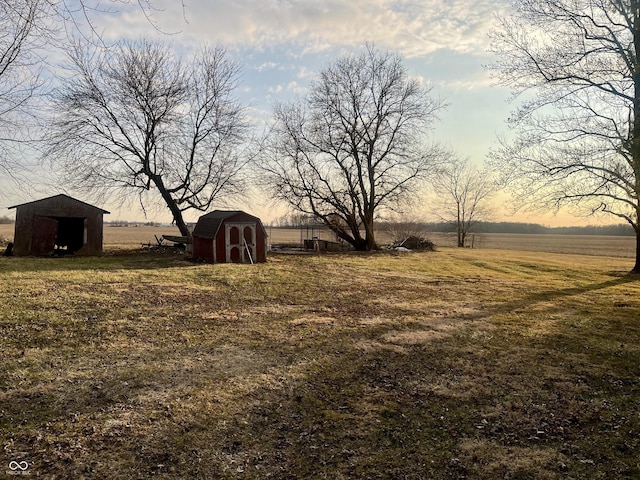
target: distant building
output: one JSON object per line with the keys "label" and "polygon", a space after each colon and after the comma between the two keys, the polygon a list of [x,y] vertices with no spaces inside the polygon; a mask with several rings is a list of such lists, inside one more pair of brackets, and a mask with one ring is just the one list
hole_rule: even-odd
{"label": "distant building", "polygon": [[103,215],[109,212],[63,194],[43,199],[9,207],[9,209],[16,209],[16,214],[13,255],[18,256],[34,255],[39,256],[47,256],[55,254],[101,255],[103,247]]}
{"label": "distant building", "polygon": [[242,211],[225,211],[217,210],[200,217],[192,233],[193,241],[193,258],[210,263],[249,263],[266,262],[267,234],[260,219]]}

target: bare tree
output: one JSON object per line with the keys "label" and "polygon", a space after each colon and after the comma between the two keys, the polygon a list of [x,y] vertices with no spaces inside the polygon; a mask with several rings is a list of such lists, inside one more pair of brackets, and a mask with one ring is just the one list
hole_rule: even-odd
{"label": "bare tree", "polygon": [[101,15],[118,13],[117,7],[132,5],[141,10],[153,25],[152,15],[155,11],[151,0],[0,0],[0,171],[16,180],[26,167],[25,157],[33,156],[32,150],[38,145],[39,139],[37,128],[42,120],[39,115],[43,108],[41,101],[44,79],[51,76],[44,73],[48,66],[46,56],[53,49],[66,48],[69,38],[79,34],[100,44],[100,36],[93,23]]}
{"label": "bare tree", "polygon": [[230,59],[223,48],[205,49],[189,63],[177,59],[169,48],[160,43],[144,41],[119,43],[115,48],[97,52],[91,48],[76,47],[71,56],[70,74],[55,98],[55,115],[49,140],[52,145],[46,156],[74,179],[77,185],[89,191],[138,193],[142,202],[149,192],[160,197],[171,213],[174,221],[184,236],[189,233],[182,213],[190,209],[204,211],[223,196],[236,191],[239,171],[243,165],[238,150],[242,144],[247,127],[243,108],[234,96],[238,86],[239,65]]}
{"label": "bare tree", "polygon": [[587,213],[602,212],[624,220],[633,226],[637,237],[636,260],[633,272],[640,273],[640,71],[640,2],[636,0],[516,0],[514,4],[512,16],[503,20],[501,29],[493,34],[493,49],[501,58],[493,67],[504,85],[510,86],[516,94],[526,93],[523,103],[510,120],[515,133],[515,141],[504,141],[494,155],[495,161],[522,205],[544,209],[572,206]]}
{"label": "bare tree", "polygon": [[28,119],[31,114],[30,107],[38,86],[40,86],[41,60],[37,53],[41,43],[41,36],[47,29],[46,20],[50,12],[48,3],[44,0],[5,0],[0,3],[0,169],[13,177],[19,165],[13,157],[19,145],[27,140]]}
{"label": "bare tree", "polygon": [[497,188],[492,173],[487,170],[481,170],[472,165],[468,159],[461,160],[454,157],[451,163],[438,171],[434,177],[433,185],[436,196],[435,206],[438,210],[437,215],[443,220],[454,224],[457,232],[457,247],[465,247],[467,236],[472,230],[476,222],[486,217],[489,212],[488,200],[495,193]]}
{"label": "bare tree", "polygon": [[360,55],[341,57],[319,74],[306,97],[295,103],[277,106],[274,115],[274,123],[263,145],[261,165],[273,195],[301,212],[313,215],[357,250],[376,249],[374,222],[378,210],[400,201],[432,167],[439,154],[438,149],[425,145],[425,137],[443,103],[430,97],[430,88],[424,88],[417,79],[410,78],[398,55],[380,51],[369,44]]}

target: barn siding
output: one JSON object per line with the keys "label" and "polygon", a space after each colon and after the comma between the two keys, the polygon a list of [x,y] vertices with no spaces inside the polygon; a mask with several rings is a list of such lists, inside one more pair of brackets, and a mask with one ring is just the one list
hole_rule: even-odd
{"label": "barn siding", "polygon": [[53,222],[61,223],[74,232],[74,236],[82,236],[80,240],[84,246],[75,252],[76,255],[101,255],[103,247],[103,214],[110,213],[98,208],[64,195],[56,196],[8,208],[16,208],[16,218],[14,238],[14,255],[18,256],[31,255],[49,255],[54,252],[50,249]]}

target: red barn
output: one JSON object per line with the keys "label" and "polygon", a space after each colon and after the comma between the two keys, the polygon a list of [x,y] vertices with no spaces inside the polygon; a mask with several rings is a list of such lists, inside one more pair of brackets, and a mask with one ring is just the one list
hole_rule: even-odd
{"label": "red barn", "polygon": [[267,240],[267,234],[260,219],[242,211],[225,211],[217,210],[200,217],[192,233],[193,241],[193,258],[210,263],[247,263],[266,262]]}
{"label": "red barn", "polygon": [[54,254],[101,255],[103,246],[103,215],[109,212],[63,194],[43,199],[9,207],[16,210],[16,215],[13,253],[17,256],[24,256],[28,255],[45,256]]}

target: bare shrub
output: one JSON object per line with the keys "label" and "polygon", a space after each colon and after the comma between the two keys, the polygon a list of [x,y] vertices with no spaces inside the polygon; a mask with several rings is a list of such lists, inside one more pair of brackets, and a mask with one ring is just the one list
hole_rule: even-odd
{"label": "bare shrub", "polygon": [[427,232],[424,224],[416,221],[405,220],[399,221],[390,221],[385,224],[384,230],[390,239],[392,247],[404,247],[413,250],[427,250],[431,251],[435,250],[435,244],[427,238]]}

